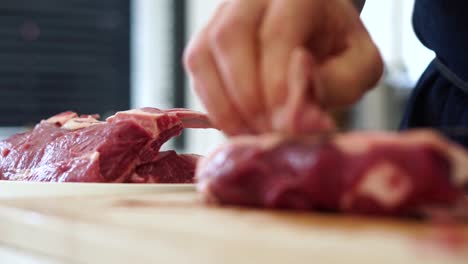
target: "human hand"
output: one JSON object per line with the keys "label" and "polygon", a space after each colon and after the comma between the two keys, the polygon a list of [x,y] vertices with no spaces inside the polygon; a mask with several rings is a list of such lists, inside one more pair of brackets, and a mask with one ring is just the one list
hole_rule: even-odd
{"label": "human hand", "polygon": [[[356,10],[350,0],[232,0],[223,2],[206,27],[192,40],[185,53],[184,64],[192,80],[196,92],[205,106],[214,124],[228,135],[268,132],[272,130],[293,130],[298,133],[327,129],[328,117],[323,111],[352,104],[377,82],[383,70],[383,64],[379,53],[362,23]],[[291,70],[301,64],[308,65],[307,78],[302,83],[308,89],[295,89],[290,87],[302,82],[293,77],[305,73]],[[302,99],[300,104],[292,99],[294,97]],[[296,120],[299,124],[291,125],[292,120]],[[295,61],[293,53],[298,54]],[[301,91],[294,96],[294,91]]]}

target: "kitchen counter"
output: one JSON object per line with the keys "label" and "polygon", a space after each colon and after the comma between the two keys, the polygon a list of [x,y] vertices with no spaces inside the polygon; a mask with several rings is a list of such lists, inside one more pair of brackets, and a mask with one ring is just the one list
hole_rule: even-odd
{"label": "kitchen counter", "polygon": [[186,191],[172,193],[112,194],[63,197],[19,198],[0,200],[0,263],[7,263],[205,263],[372,263],[468,263],[468,226],[439,227],[414,220],[400,220],[364,218],[336,215],[285,212],[232,208],[220,208],[203,205],[195,191]]}

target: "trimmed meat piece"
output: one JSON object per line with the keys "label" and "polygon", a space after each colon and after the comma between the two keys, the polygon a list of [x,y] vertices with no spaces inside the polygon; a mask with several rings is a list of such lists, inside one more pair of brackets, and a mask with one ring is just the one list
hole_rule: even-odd
{"label": "trimmed meat piece", "polygon": [[[0,175],[3,180],[59,182],[108,182],[112,183],[131,182],[136,170],[142,167],[138,183],[147,182],[157,183],[162,178],[166,183],[193,182],[193,172],[196,160],[178,156],[175,152],[167,158],[167,154],[160,156],[159,149],[170,138],[180,135],[184,128],[206,128],[211,127],[208,119],[204,114],[184,109],[172,109],[164,111],[154,108],[141,108],[117,113],[105,121],[99,121],[95,115],[86,115],[80,116],[72,111],[59,114],[41,122],[30,132],[15,135],[4,141],[0,142]],[[180,174],[171,172],[167,175],[153,173],[158,170],[152,166],[165,166],[167,174],[169,166],[178,166],[183,160],[185,166],[172,168]],[[145,175],[145,170],[151,174]]]}
{"label": "trimmed meat piece", "polygon": [[243,137],[234,139],[220,148],[211,155],[201,160],[196,172],[197,186],[207,201],[236,205],[273,208],[284,208],[302,210],[318,210],[377,215],[402,215],[413,214],[419,207],[431,205],[450,205],[455,203],[462,197],[463,189],[468,182],[468,156],[464,149],[451,143],[434,133],[422,131],[399,133],[369,133],[363,132],[332,135],[328,137],[302,138],[289,138],[277,135],[270,135],[259,137]]}
{"label": "trimmed meat piece", "polygon": [[193,183],[196,164],[199,156],[195,155],[179,155],[174,151],[168,151],[164,152],[160,152],[156,160],[149,163],[138,166],[130,179],[130,182],[137,183]]}

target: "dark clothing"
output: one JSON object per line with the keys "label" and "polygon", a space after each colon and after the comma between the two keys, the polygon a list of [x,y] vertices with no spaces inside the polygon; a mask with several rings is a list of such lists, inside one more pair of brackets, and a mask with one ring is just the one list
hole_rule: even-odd
{"label": "dark clothing", "polygon": [[458,133],[457,130],[463,131],[465,129],[454,129],[452,128],[468,127],[468,96],[465,92],[443,76],[437,66],[437,62],[433,61],[422,76],[412,94],[407,107],[401,126],[402,129],[411,128],[430,127],[435,128],[447,133],[446,135],[453,140],[468,147],[468,133],[465,137],[462,133]]}
{"label": "dark clothing", "polygon": [[[416,0],[413,18],[415,32],[423,44],[435,52],[437,57],[429,66],[419,81],[410,99],[401,125],[402,129],[409,128],[426,127],[441,128],[468,127],[468,1],[460,0]],[[454,140],[468,147],[468,133],[467,136],[458,136],[447,135]]]}
{"label": "dark clothing", "polygon": [[468,1],[464,0],[416,0],[413,15],[413,24],[417,35],[423,44],[436,53],[439,60],[443,63],[462,79],[468,82],[468,68],[467,70],[468,54],[467,50],[468,44]]}

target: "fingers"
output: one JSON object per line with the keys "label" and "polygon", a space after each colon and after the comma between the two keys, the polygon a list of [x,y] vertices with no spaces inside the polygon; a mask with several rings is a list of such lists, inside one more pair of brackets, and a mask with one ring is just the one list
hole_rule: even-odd
{"label": "fingers", "polygon": [[[208,25],[190,44],[184,57],[184,64],[193,82],[195,90],[206,108],[214,124],[228,135],[236,135],[246,133],[261,133],[273,130],[282,130],[301,133],[332,129],[334,125],[332,120],[321,106],[334,107],[352,103],[377,82],[383,70],[382,61],[380,55],[361,22],[357,13],[351,2],[339,0],[320,1],[302,0],[238,0],[225,2]],[[298,47],[305,47],[297,51],[293,51]]]}
{"label": "fingers", "polygon": [[228,95],[243,118],[255,132],[263,132],[269,130],[266,120],[263,114],[264,108],[259,77],[258,48],[258,29],[264,14],[268,1],[262,0],[250,1],[252,0],[239,0],[232,2],[224,8],[220,17],[213,26],[210,31],[210,45],[212,48],[215,60],[222,78]]}
{"label": "fingers", "polygon": [[297,134],[302,134],[328,131],[334,129],[334,123],[330,115],[323,110],[317,102],[318,95],[315,91],[321,86],[320,80],[317,78],[318,68],[312,55],[306,50],[302,48],[298,48],[293,51],[290,62],[288,72],[288,85],[289,95],[286,102],[279,115],[274,116],[275,124],[275,128],[280,131],[284,131],[288,133]]}
{"label": "fingers", "polygon": [[349,1],[340,1],[336,0],[322,1],[298,0],[282,1],[278,0],[272,2],[265,16],[260,33],[261,45],[261,70],[263,90],[267,109],[273,116],[275,110],[285,103],[288,93],[288,79],[287,74],[292,51],[297,47],[307,47],[313,54],[319,69],[315,78],[321,80],[321,85],[314,90],[323,96],[317,99],[317,103],[332,108],[345,106],[357,101],[367,89],[373,87],[382,74],[383,64],[379,53],[361,22],[358,13]]}
{"label": "fingers", "polygon": [[334,122],[330,115],[323,109],[319,103],[320,98],[322,95],[318,93],[321,89],[322,85],[318,71],[318,66],[313,57],[306,49],[298,48],[293,51],[290,66],[288,78],[288,86],[291,92],[290,98],[287,102],[286,106],[291,110],[289,114],[291,133],[305,134],[312,133],[329,131],[335,128]]}
{"label": "fingers", "polygon": [[343,53],[326,61],[320,68],[320,75],[324,89],[323,94],[322,103],[330,107],[349,105],[357,101],[366,91],[374,86],[379,80],[383,72],[383,61],[377,48],[362,25],[357,31],[349,35],[348,43],[347,47]]}
{"label": "fingers", "polygon": [[[195,92],[201,100],[215,126],[220,129],[228,135],[235,135],[245,133],[248,128],[242,117],[228,96],[222,79],[210,47],[210,37],[209,33],[210,27],[206,27],[189,44],[184,55],[184,65],[191,78]],[[224,3],[217,11],[210,24],[217,20],[226,6]]]}
{"label": "fingers", "polygon": [[316,30],[314,26],[314,20],[319,20],[323,18],[317,17],[313,11],[313,7],[317,1],[303,0],[290,0],[288,1],[273,1],[266,14],[261,28],[260,37],[260,47],[262,51],[261,58],[261,71],[264,96],[266,101],[267,107],[270,112],[284,104],[287,93],[287,74],[292,51],[295,47],[304,46],[312,32]]}

